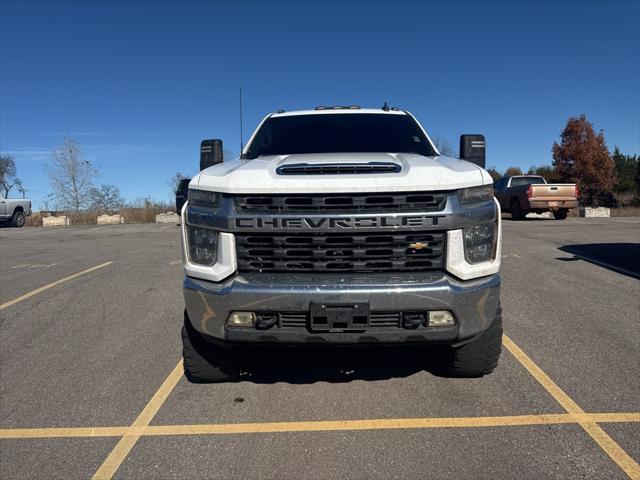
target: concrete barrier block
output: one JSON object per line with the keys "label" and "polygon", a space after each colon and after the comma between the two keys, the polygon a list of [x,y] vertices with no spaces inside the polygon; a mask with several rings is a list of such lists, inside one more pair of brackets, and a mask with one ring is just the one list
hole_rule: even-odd
{"label": "concrete barrier block", "polygon": [[180,217],[174,212],[164,212],[166,213],[157,214],[156,217],[156,223],[171,223],[175,224],[180,223]]}
{"label": "concrete barrier block", "polygon": [[97,216],[97,224],[101,225],[105,225],[124,224],[125,220],[123,216],[118,214],[110,215],[105,214]]}
{"label": "concrete barrier block", "polygon": [[580,207],[579,213],[580,217],[593,218],[599,218],[610,217],[610,209],[605,207]]}
{"label": "concrete barrier block", "polygon": [[550,219],[554,218],[552,212],[547,212],[539,213],[531,212],[526,214],[526,218],[548,219]]}
{"label": "concrete barrier block", "polygon": [[66,216],[49,216],[42,218],[43,223],[43,227],[60,226],[71,226],[71,219]]}

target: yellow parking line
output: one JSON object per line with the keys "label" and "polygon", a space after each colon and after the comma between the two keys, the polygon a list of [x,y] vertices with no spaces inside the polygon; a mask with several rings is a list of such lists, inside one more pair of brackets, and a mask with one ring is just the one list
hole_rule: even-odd
{"label": "yellow parking line", "polygon": [[27,299],[44,291],[54,287],[62,283],[73,279],[101,268],[114,263],[111,261],[109,261],[82,271],[61,279],[38,288],[21,296],[0,305],[0,311],[8,307]]}
{"label": "yellow parking line", "polygon": [[140,434],[135,433],[135,428],[147,427],[173,390],[183,374],[183,363],[181,359],[173,370],[165,380],[128,430],[128,434],[124,435],[93,476],[93,480],[111,479],[114,474],[125,459],[133,447],[140,438]]}
{"label": "yellow parking line", "polygon": [[49,428],[5,429],[0,429],[0,439],[14,439],[59,438],[90,437],[118,437],[126,435],[131,427],[125,426],[119,427],[103,427]]}
{"label": "yellow parking line", "polygon": [[[540,415],[506,416],[496,417],[465,417],[431,418],[383,419],[359,420],[293,422],[194,425],[175,425],[153,426],[145,428],[145,435],[150,436],[179,435],[207,435],[257,433],[278,433],[334,431],[375,430],[400,429],[461,428],[494,427],[502,427],[532,425],[547,425],[571,423],[577,423],[578,419],[572,414],[542,414]],[[640,422],[640,414],[600,414],[599,419],[603,421],[616,422]],[[585,414],[585,418],[590,415]]]}
{"label": "yellow parking line", "polygon": [[579,424],[608,455],[632,478],[640,478],[640,466],[596,423],[617,422],[640,422],[640,413],[586,413],[505,334],[504,346],[560,404],[569,413],[494,417],[468,417],[360,420],[231,424],[148,426],[182,377],[183,366],[181,360],[175,367],[130,427],[62,428],[28,429],[0,429],[0,438],[38,438],[120,436],[120,441],[94,475],[93,479],[111,479],[133,447],[142,436],[260,433],[363,430],[490,427],[529,425]]}
{"label": "yellow parking line", "polygon": [[590,413],[566,414],[544,414],[509,416],[420,418],[323,421],[279,422],[224,424],[166,425],[155,426],[71,428],[0,429],[0,439],[59,438],[73,437],[156,436],[209,435],[256,433],[278,433],[324,431],[449,428],[470,428],[551,425],[587,422],[594,423],[640,423],[640,413]]}
{"label": "yellow parking line", "polygon": [[[577,418],[581,415],[585,413],[576,402],[571,399],[541,368],[512,341],[508,336],[503,335],[503,343],[507,349],[529,372],[565,410]],[[607,433],[593,421],[589,420],[579,420],[578,423],[592,438],[616,463],[630,478],[636,479],[640,479],[640,467]]]}

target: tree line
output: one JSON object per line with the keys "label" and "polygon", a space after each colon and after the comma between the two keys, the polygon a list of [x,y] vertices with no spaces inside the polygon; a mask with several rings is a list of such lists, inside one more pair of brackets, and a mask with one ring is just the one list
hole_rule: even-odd
{"label": "tree line", "polygon": [[[106,184],[98,184],[99,170],[83,155],[81,147],[77,140],[68,136],[63,139],[62,144],[53,150],[50,159],[45,162],[45,169],[49,178],[50,190],[43,200],[43,211],[63,211],[77,214],[88,211],[103,213],[111,213],[119,211],[126,206],[125,201],[116,185]],[[0,192],[6,199],[14,186],[25,199],[26,190],[22,182],[17,176],[17,169],[15,159],[10,155],[2,155],[0,159]],[[131,208],[154,208],[164,204],[164,202],[154,202],[149,199],[141,199],[129,204]],[[178,171],[168,182],[174,196],[181,180],[188,177]],[[225,162],[235,157],[232,151],[225,149],[222,154]]]}
{"label": "tree line", "polygon": [[579,117],[570,117],[560,136],[560,142],[554,142],[552,149],[552,165],[531,166],[525,173],[520,167],[515,166],[509,167],[503,172],[498,171],[494,166],[487,169],[495,182],[504,176],[530,174],[543,176],[548,182],[557,183],[565,182],[578,184],[581,194],[581,202],[585,204],[609,204],[613,206],[618,203],[617,198],[621,198],[620,194],[624,194],[631,199],[630,204],[640,204],[640,158],[636,155],[623,154],[619,147],[615,145],[613,154],[610,153],[602,129],[597,133],[584,114]]}
{"label": "tree line", "polygon": [[[636,155],[623,154],[617,145],[612,154],[608,150],[603,131],[596,132],[585,115],[570,118],[560,135],[560,142],[554,142],[551,149],[552,165],[531,166],[525,173],[520,167],[513,166],[500,173],[494,166],[487,169],[494,180],[513,175],[532,174],[544,176],[549,182],[570,182],[579,184],[582,204],[590,205],[597,202],[615,204],[622,194],[631,199],[630,203],[640,205],[640,158]],[[65,137],[61,145],[52,152],[51,159],[45,163],[51,189],[44,201],[44,209],[67,211],[78,213],[88,210],[103,212],[114,212],[124,207],[125,202],[117,185],[97,184],[98,170],[82,153],[79,142],[71,137]],[[26,189],[18,176],[15,160],[11,155],[0,156],[0,192],[6,199],[14,188],[25,197]],[[452,145],[444,139],[436,137],[435,141],[443,154],[454,156]],[[174,195],[181,178],[188,178],[178,171],[168,182]],[[224,159],[228,160],[234,157],[232,152],[224,150]]]}

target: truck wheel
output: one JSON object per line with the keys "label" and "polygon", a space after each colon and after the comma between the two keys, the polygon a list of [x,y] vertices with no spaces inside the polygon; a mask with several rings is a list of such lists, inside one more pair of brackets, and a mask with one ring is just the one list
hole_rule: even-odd
{"label": "truck wheel", "polygon": [[184,324],[182,329],[184,372],[189,381],[195,383],[202,383],[221,382],[234,379],[238,374],[238,368],[234,361],[232,349],[219,346],[205,340],[199,332],[193,327],[185,309],[184,318]]}
{"label": "truck wheel", "polygon": [[18,211],[15,211],[11,220],[11,226],[20,228],[24,226],[25,222],[25,217],[26,219],[24,212],[20,210],[16,210]]}
{"label": "truck wheel", "polygon": [[519,200],[515,199],[514,198],[511,202],[510,207],[511,215],[513,220],[520,220],[524,217],[521,206],[520,205]]}
{"label": "truck wheel", "polygon": [[500,304],[498,304],[498,308],[494,319],[490,327],[478,338],[473,341],[458,347],[451,347],[448,353],[448,361],[446,367],[446,375],[454,377],[480,377],[491,373],[496,367],[501,353],[502,337],[502,317]]}
{"label": "truck wheel", "polygon": [[556,220],[562,220],[566,219],[568,214],[568,210],[566,209],[559,209],[553,211],[553,215]]}

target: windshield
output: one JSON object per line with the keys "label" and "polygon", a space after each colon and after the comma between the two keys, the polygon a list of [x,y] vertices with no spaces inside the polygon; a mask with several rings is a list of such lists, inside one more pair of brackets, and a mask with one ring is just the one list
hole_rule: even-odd
{"label": "windshield", "polygon": [[530,177],[516,177],[512,178],[511,183],[511,187],[534,184],[546,184],[544,178],[536,176],[532,176]]}
{"label": "windshield", "polygon": [[427,138],[410,115],[368,114],[362,113],[346,114],[337,114],[300,115],[269,118],[263,123],[247,151],[246,158],[253,159],[262,156],[292,154],[350,152],[414,153],[425,156],[432,156],[436,155]]}

